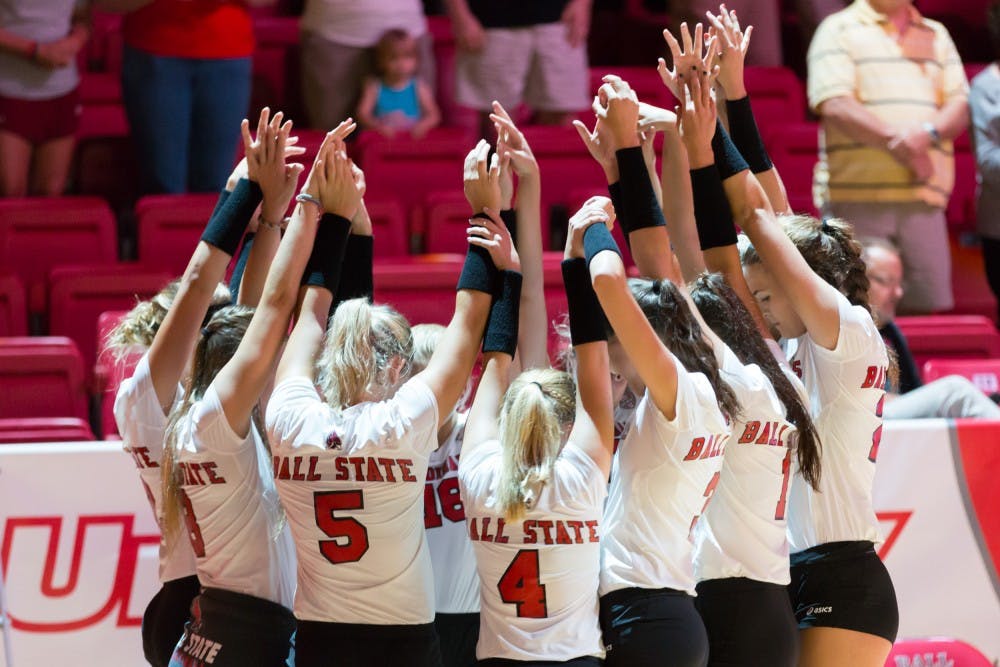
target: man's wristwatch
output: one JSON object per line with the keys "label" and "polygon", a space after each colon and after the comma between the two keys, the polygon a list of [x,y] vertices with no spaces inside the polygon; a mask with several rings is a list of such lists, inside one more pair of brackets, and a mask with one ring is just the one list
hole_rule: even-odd
{"label": "man's wristwatch", "polygon": [[928,134],[934,143],[940,143],[942,137],[933,123],[929,121],[922,122],[922,127]]}

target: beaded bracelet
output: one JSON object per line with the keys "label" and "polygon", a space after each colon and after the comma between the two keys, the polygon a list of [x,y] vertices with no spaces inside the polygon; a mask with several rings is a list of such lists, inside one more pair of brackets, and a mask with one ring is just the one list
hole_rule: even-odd
{"label": "beaded bracelet", "polygon": [[285,217],[279,222],[274,223],[264,220],[263,215],[258,218],[258,225],[264,228],[277,231],[284,231],[287,227],[290,221],[290,217]]}

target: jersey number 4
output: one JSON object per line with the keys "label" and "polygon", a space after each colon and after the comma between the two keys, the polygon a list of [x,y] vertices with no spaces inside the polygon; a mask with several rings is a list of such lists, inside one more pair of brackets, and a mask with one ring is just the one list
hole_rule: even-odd
{"label": "jersey number 4", "polygon": [[516,605],[517,616],[523,618],[547,618],[546,587],[539,581],[539,554],[537,549],[521,549],[516,555],[497,584],[501,599],[504,603]]}
{"label": "jersey number 4", "polygon": [[339,510],[364,510],[364,499],[362,490],[314,492],[315,519],[317,527],[331,540],[322,540],[318,541],[320,552],[332,564],[348,563],[359,561],[369,548],[369,544],[367,528],[353,517],[338,517],[333,513]]}

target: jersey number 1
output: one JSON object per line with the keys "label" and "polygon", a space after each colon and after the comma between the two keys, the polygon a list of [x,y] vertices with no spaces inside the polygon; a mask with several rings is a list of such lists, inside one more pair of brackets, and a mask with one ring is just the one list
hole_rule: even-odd
{"label": "jersey number 1", "polygon": [[353,517],[336,517],[334,512],[338,510],[357,510],[364,509],[364,499],[362,490],[314,492],[314,505],[316,526],[332,540],[319,540],[319,548],[324,557],[333,564],[356,562],[366,553],[369,547],[367,528]]}
{"label": "jersey number 1", "polygon": [[784,520],[786,514],[787,496],[789,488],[791,469],[792,451],[789,447],[782,462],[782,485],[780,495],[776,507],[775,520]]}
{"label": "jersey number 1", "polygon": [[537,549],[521,549],[516,555],[497,584],[501,599],[504,603],[516,605],[517,616],[523,618],[547,618],[547,609],[545,585],[539,582],[539,554]]}

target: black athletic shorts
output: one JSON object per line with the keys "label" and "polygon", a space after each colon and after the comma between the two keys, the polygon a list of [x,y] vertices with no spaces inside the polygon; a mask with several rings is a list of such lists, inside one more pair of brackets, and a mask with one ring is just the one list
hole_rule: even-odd
{"label": "black athletic shorts", "polygon": [[167,667],[173,652],[184,631],[184,627],[190,616],[192,600],[199,594],[201,587],[196,575],[189,576],[165,582],[149,603],[143,615],[141,631],[144,657],[153,667]]}
{"label": "black athletic shorts", "polygon": [[898,606],[891,578],[871,542],[831,542],[791,555],[791,582],[788,589],[794,613],[800,629],[815,627],[828,627],[848,629],[878,636],[894,643],[898,629]]}
{"label": "black athletic shorts", "polygon": [[476,647],[478,640],[480,624],[480,613],[436,613],[434,623],[440,644],[444,667],[473,667],[477,664],[476,659]]}
{"label": "black athletic shorts", "polygon": [[650,589],[629,588],[613,591],[600,598],[600,618],[606,652],[605,664],[609,667],[705,667],[708,659],[708,640],[704,625],[694,606],[693,598],[684,592],[672,589]]}
{"label": "black athletic shorts", "polygon": [[190,618],[170,662],[171,667],[285,667],[288,661],[292,637],[297,626],[292,611],[272,601],[221,589],[206,588],[192,601]]}
{"label": "black athletic shorts", "polygon": [[382,625],[334,623],[299,620],[295,647],[296,667],[328,667],[332,665],[339,667],[442,667],[442,660],[438,637],[433,623],[414,625]]}
{"label": "black athletic shorts", "polygon": [[706,580],[697,584],[696,607],[704,622],[709,640],[709,667],[796,667],[798,656],[798,627],[789,602],[786,586],[741,577]]}
{"label": "black athletic shorts", "polygon": [[477,663],[481,667],[540,667],[559,666],[582,667],[599,667],[604,663],[598,658],[591,656],[584,656],[565,661],[524,661],[494,658],[484,660]]}

